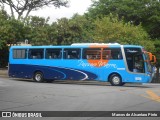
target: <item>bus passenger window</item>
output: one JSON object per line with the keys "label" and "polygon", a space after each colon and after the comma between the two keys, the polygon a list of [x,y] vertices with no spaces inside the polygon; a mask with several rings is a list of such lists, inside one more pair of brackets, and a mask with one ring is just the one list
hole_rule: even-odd
{"label": "bus passenger window", "polygon": [[104,50],[102,56],[103,59],[107,59],[107,60],[112,58],[111,54],[111,50]]}
{"label": "bus passenger window", "polygon": [[27,55],[27,50],[25,49],[13,49],[13,58],[16,59],[26,59]]}
{"label": "bus passenger window", "polygon": [[42,49],[30,49],[29,52],[29,59],[43,59],[44,57],[44,50]]}
{"label": "bus passenger window", "polygon": [[119,48],[107,48],[103,50],[102,58],[105,59],[111,59],[116,60],[123,59],[121,49]]}
{"label": "bus passenger window", "polygon": [[78,49],[64,49],[64,59],[80,59],[80,51],[82,50]]}
{"label": "bus passenger window", "polygon": [[83,59],[93,59],[94,60],[101,59],[101,49],[96,49],[98,48],[94,49],[92,48],[90,49],[84,49],[83,52]]}
{"label": "bus passenger window", "polygon": [[61,55],[62,49],[53,49],[49,48],[47,49],[46,50],[46,54],[45,58],[48,59],[61,59],[62,53]]}

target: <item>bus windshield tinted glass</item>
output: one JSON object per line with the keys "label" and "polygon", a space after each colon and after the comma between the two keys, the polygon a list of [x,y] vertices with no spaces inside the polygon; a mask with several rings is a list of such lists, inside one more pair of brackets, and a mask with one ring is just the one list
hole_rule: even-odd
{"label": "bus windshield tinted glass", "polygon": [[126,59],[128,67],[128,69],[130,72],[134,72],[143,73],[145,72],[144,61],[144,59],[142,51],[140,48],[126,48],[124,49],[125,51]]}

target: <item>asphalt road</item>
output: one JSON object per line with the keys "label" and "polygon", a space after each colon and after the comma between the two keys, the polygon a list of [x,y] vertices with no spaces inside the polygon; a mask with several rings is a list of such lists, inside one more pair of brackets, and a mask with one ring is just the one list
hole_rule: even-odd
{"label": "asphalt road", "polygon": [[[142,85],[130,84],[120,87],[115,87],[105,83],[97,82],[70,82],[72,81],[64,82],[42,83],[36,83],[31,80],[0,78],[0,111],[160,111],[160,84],[144,84]],[[104,117],[97,118],[93,117],[85,118],[77,118],[82,120],[104,120],[113,119],[115,118],[102,118]],[[44,118],[46,119],[71,120],[76,119],[71,117],[67,118]],[[155,117],[153,118],[147,118],[149,119],[157,120],[160,118]],[[121,117],[116,119],[125,119]],[[137,117],[131,119],[138,119]]]}

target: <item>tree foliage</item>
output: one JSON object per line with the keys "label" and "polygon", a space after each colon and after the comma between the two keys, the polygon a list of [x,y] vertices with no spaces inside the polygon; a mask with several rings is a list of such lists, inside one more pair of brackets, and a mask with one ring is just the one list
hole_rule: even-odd
{"label": "tree foliage", "polygon": [[123,44],[127,44],[142,45],[151,50],[154,50],[154,46],[149,39],[147,32],[143,29],[141,25],[135,26],[132,24],[128,22],[129,23],[126,23],[122,20],[118,20],[118,18],[114,17],[112,15],[108,17],[103,17],[102,19],[98,18],[96,19],[95,23],[94,36],[93,34],[94,40],[94,41],[107,43],[111,42],[112,43],[117,42]]}
{"label": "tree foliage", "polygon": [[89,13],[88,13],[90,17],[94,18],[103,16],[108,15],[111,13],[114,15],[119,15],[117,16],[121,19],[122,18],[127,22],[129,22],[135,25],[137,25],[141,24],[145,30],[149,33],[150,37],[155,38],[160,38],[160,26],[159,28],[160,22],[160,1],[158,0],[99,0],[95,0],[92,5],[89,9]]}
{"label": "tree foliage", "polygon": [[[8,16],[6,12],[2,9],[0,11],[0,49],[4,48],[2,47],[6,45],[6,40],[4,39],[5,29],[6,29],[5,25],[8,18]],[[7,33],[6,32],[6,34],[7,34]]]}
{"label": "tree foliage", "polygon": [[88,16],[75,14],[71,19],[65,18],[58,19],[57,22],[53,22],[52,24],[48,24],[49,18],[46,19],[42,17],[35,16],[31,16],[27,18],[25,22],[18,20],[13,19],[4,14],[1,14],[2,18],[1,27],[0,25],[1,39],[2,39],[0,44],[2,45],[6,43],[9,44],[17,44],[15,43],[25,41],[25,39],[28,39],[30,44],[35,45],[58,45],[65,44],[65,45],[74,43],[79,42],[117,42],[124,44],[139,44],[144,45],[151,50],[153,50],[153,46],[152,42],[150,42],[148,34],[144,30],[141,25],[135,26],[129,22],[125,24],[125,21],[119,19],[111,14],[108,17],[98,18],[95,20],[89,18]]}
{"label": "tree foliage", "polygon": [[28,19],[26,24],[28,24],[28,29],[31,29],[28,31],[32,31],[27,35],[30,35],[26,38],[29,39],[31,44],[36,45],[65,45],[71,44],[77,42],[91,42],[92,37],[90,31],[94,28],[90,27],[93,26],[90,21],[83,16],[76,14],[70,19],[64,18],[62,18],[57,20],[57,22],[54,22],[50,25],[47,23],[48,19],[46,20],[43,18],[38,17],[34,16],[35,17],[30,17],[30,19]]}

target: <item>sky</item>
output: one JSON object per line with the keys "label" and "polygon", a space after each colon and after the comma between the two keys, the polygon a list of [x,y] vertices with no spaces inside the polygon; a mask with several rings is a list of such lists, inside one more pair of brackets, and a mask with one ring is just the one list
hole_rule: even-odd
{"label": "sky", "polygon": [[[76,13],[81,14],[79,15],[83,15],[86,11],[87,13],[88,8],[90,7],[92,3],[91,0],[68,0],[69,2],[69,7],[65,7],[55,8],[54,6],[46,7],[43,8],[36,11],[33,11],[29,14],[33,16],[36,15],[34,16],[46,17],[44,18],[50,17],[50,19],[49,23],[55,22],[56,20],[64,17],[69,18],[70,18]],[[5,6],[5,8],[8,14],[10,14],[10,8],[9,6]],[[17,16],[16,13],[15,16]]]}
{"label": "sky", "polygon": [[32,15],[34,15],[47,18],[48,17],[50,17],[50,21],[48,22],[53,22],[63,17],[71,18],[75,13],[77,13],[81,15],[83,15],[86,11],[87,13],[87,10],[90,6],[92,4],[91,0],[69,0],[69,6],[68,8],[64,7],[56,8],[54,6],[48,7],[46,7],[37,11],[33,11],[29,14]]}

